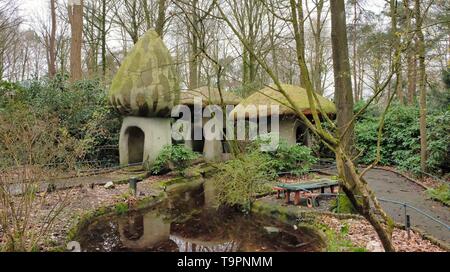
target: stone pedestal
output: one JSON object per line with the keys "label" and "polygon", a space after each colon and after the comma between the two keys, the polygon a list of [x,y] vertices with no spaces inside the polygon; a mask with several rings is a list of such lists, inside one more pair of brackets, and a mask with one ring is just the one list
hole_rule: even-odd
{"label": "stone pedestal", "polygon": [[120,162],[121,165],[125,165],[143,162],[150,165],[154,162],[159,153],[165,145],[172,145],[171,130],[171,125],[170,118],[158,118],[136,117],[125,117],[123,121],[119,142]]}

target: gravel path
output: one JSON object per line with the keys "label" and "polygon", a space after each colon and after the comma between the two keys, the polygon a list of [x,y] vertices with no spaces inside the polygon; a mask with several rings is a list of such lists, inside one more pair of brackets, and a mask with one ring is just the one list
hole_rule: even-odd
{"label": "gravel path", "polygon": [[[429,199],[422,187],[393,172],[379,169],[373,169],[368,172],[365,177],[370,186],[374,191],[378,198],[406,203],[419,209],[438,219],[448,225],[450,225],[450,208],[436,201]],[[450,230],[408,207],[407,212],[410,216],[412,226],[416,227],[442,241],[450,245]],[[402,205],[385,202],[381,202],[384,209],[396,222],[403,224],[405,220],[404,209]],[[332,171],[328,171],[333,175]]]}

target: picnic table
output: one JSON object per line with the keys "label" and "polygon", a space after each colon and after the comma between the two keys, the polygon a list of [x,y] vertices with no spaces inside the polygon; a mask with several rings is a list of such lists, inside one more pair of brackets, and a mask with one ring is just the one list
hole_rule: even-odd
{"label": "picnic table", "polygon": [[317,201],[317,198],[320,194],[313,192],[319,189],[321,194],[325,193],[325,189],[330,188],[331,193],[335,193],[335,189],[339,186],[337,181],[326,179],[316,180],[316,181],[300,183],[292,184],[288,184],[284,183],[276,185],[273,189],[277,191],[277,198],[280,198],[280,193],[284,193],[286,204],[290,203],[290,195],[293,191],[295,193],[294,202],[295,205],[299,205],[302,198],[306,198],[308,207],[313,207]]}

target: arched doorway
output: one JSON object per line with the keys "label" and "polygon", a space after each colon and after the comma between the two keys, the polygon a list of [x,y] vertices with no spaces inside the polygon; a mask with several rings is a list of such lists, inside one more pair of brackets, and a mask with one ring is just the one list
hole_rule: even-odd
{"label": "arched doorway", "polygon": [[299,124],[296,129],[296,143],[299,144],[306,146],[308,145],[307,140],[308,135],[307,134],[307,128],[303,124]]}
{"label": "arched doorway", "polygon": [[139,128],[137,127],[131,127],[127,129],[126,134],[128,137],[128,162],[131,164],[138,163],[142,163],[144,160],[144,147],[145,135],[143,131]]}

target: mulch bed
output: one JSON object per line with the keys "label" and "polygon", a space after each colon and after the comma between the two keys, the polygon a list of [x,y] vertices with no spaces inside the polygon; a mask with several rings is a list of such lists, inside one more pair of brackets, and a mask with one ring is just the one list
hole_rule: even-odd
{"label": "mulch bed", "polygon": [[[322,222],[338,233],[340,233],[341,229],[346,224],[349,228],[348,234],[346,236],[354,245],[365,248],[369,248],[372,251],[384,251],[381,245],[381,243],[373,227],[365,220],[353,219],[347,219],[341,220],[331,216],[322,216]],[[410,229],[410,236],[408,239],[408,231],[396,228],[395,227],[392,238],[394,245],[397,251],[402,252],[445,252],[445,250],[425,239],[418,233],[417,233]]]}

